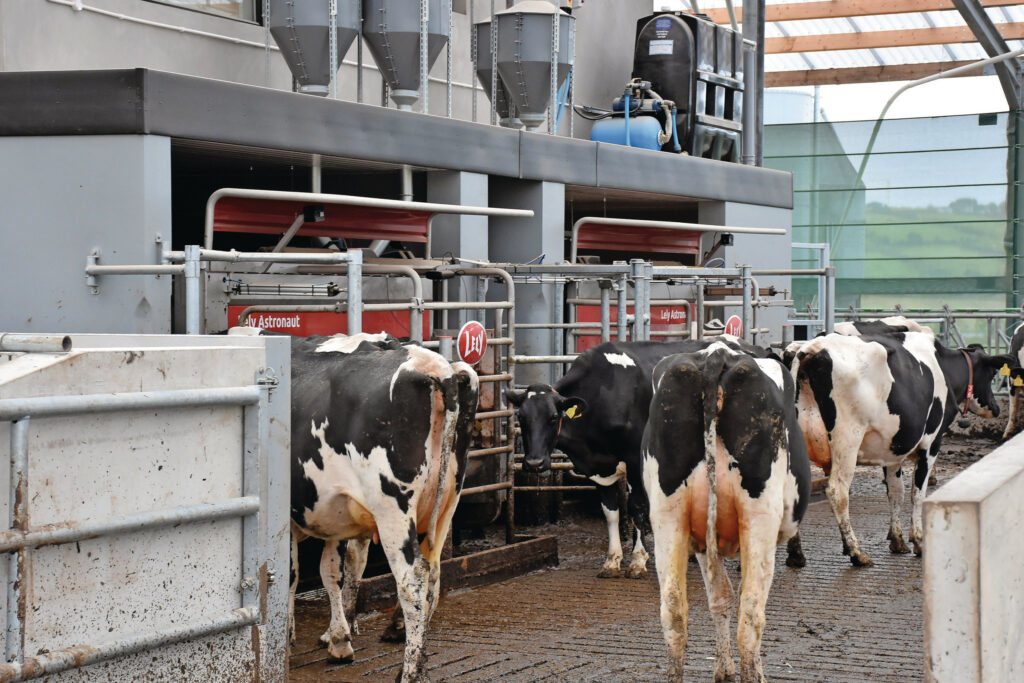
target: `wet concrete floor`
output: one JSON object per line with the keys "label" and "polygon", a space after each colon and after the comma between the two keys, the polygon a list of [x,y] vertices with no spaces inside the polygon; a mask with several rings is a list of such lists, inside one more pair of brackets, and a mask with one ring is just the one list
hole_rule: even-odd
{"label": "wet concrete floor", "polygon": [[[668,673],[659,618],[658,585],[652,557],[646,579],[596,579],[605,548],[604,524],[601,519],[576,517],[562,522],[522,531],[558,534],[561,566],[485,587],[449,593],[440,604],[428,631],[429,672],[433,681],[663,681]],[[812,503],[801,529],[808,566],[798,570],[786,568],[784,547],[777,552],[775,577],[768,602],[762,653],[766,676],[772,680],[809,681],[911,681],[923,679],[922,566],[919,557],[890,554],[887,542],[888,510],[879,467],[857,469],[851,505],[852,524],[863,546],[876,563],[872,568],[854,568],[842,554],[838,531],[827,502]],[[355,637],[355,663],[344,665],[329,663],[317,640],[330,619],[326,600],[320,597],[298,601],[296,611],[299,632],[291,659],[291,682],[393,681],[402,661],[402,647],[378,640],[390,618],[380,613],[359,618],[360,634]],[[712,680],[713,634],[700,572],[693,562],[689,565],[690,631],[686,673],[693,680]],[[939,460],[938,477],[940,485],[996,444],[987,441],[950,441]],[[735,588],[740,584],[738,562],[726,561]],[[909,529],[909,490],[904,503],[904,529]],[[908,465],[904,478],[908,483],[913,472]]]}

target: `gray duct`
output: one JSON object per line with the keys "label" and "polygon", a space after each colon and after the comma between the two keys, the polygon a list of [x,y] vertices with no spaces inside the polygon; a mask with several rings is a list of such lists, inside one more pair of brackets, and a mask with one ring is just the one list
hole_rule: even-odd
{"label": "gray duct", "polygon": [[500,77],[508,92],[510,101],[516,108],[520,119],[527,128],[535,128],[544,122],[552,90],[551,65],[553,48],[553,15],[558,14],[558,43],[555,57],[557,64],[556,88],[563,83],[572,67],[575,17],[542,0],[527,0],[494,15],[497,37],[497,66]]}
{"label": "gray duct", "polygon": [[[476,74],[487,97],[491,98],[492,70],[490,19],[476,23],[473,28],[476,39]],[[509,102],[508,92],[500,78],[496,82],[495,108],[501,126],[517,128],[523,124],[517,119],[510,119]]]}
{"label": "gray duct", "polygon": [[[420,0],[363,0],[364,38],[377,66],[390,89],[392,99],[401,109],[410,109],[419,97],[418,90],[420,83]],[[428,0],[427,47],[428,71],[449,40],[449,9],[447,0]]]}
{"label": "gray duct", "polygon": [[[268,20],[270,31],[297,83],[299,92],[327,96],[332,76],[330,66],[330,31],[329,0],[270,0]],[[359,11],[358,0],[337,0],[336,34],[339,64],[359,32]]]}

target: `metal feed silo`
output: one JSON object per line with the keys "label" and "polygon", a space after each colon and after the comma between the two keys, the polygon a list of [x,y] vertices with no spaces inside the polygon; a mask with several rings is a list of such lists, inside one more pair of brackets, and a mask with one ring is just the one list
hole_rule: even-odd
{"label": "metal feed silo", "polygon": [[[320,95],[328,94],[331,78],[330,31],[330,0],[269,0],[269,23],[270,31],[282,53],[297,83],[299,92]],[[359,0],[337,0],[337,20],[336,29],[337,51],[337,64],[341,61],[359,32]]]}
{"label": "metal feed silo", "polygon": [[[417,101],[421,78],[420,67],[420,0],[363,0],[363,36],[377,66],[390,89],[391,97],[400,109],[409,109]],[[448,42],[450,21],[448,0],[427,0],[427,71]]]}
{"label": "metal feed silo", "polygon": [[[497,34],[497,69],[508,92],[511,103],[516,106],[521,121],[529,128],[535,128],[544,122],[546,108],[553,98],[553,91],[563,83],[572,66],[574,50],[574,17],[543,0],[527,0],[494,15]],[[552,60],[554,54],[556,76],[552,80]]]}
{"label": "metal feed silo", "polygon": [[[488,19],[474,24],[474,32],[476,51],[474,56],[476,65],[476,74],[487,97],[491,98],[492,76],[492,62],[490,20]],[[502,81],[498,77],[495,89],[495,110],[499,118],[500,125],[507,127],[519,127],[522,123],[517,119],[510,119],[508,93]]]}

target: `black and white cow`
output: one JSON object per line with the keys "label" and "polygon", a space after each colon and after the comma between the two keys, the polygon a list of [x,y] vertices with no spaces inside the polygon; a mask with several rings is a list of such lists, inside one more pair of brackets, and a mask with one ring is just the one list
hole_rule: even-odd
{"label": "black and white cow", "polygon": [[598,484],[609,537],[608,553],[599,577],[620,577],[623,552],[619,535],[619,514],[616,484],[625,476],[629,489],[628,513],[634,524],[633,548],[626,575],[632,578],[644,577],[649,556],[643,545],[642,533],[646,520],[647,506],[642,484],[642,465],[640,447],[652,394],[651,375],[657,363],[667,355],[703,349],[718,339],[737,349],[762,358],[770,353],[732,337],[722,336],[701,341],[655,342],[607,342],[587,350],[575,359],[568,372],[553,385],[537,384],[520,391],[505,391],[505,397],[517,408],[524,446],[524,471],[542,472],[550,468],[552,451],[559,449],[569,457],[575,470]]}
{"label": "black and white cow", "polygon": [[891,316],[886,318],[837,323],[834,329],[835,333],[851,336],[868,336],[880,334],[888,334],[904,332],[916,332],[931,333],[930,328],[925,327],[913,320],[902,316]]}
{"label": "black and white cow", "polygon": [[735,674],[730,641],[730,622],[734,601],[733,588],[720,558],[740,554],[742,571],[737,636],[742,681],[764,681],[759,648],[765,623],[765,607],[774,571],[776,545],[796,537],[797,527],[807,507],[810,490],[810,465],[796,417],[794,380],[777,359],[756,359],[718,343],[700,352],[668,356],[659,362],[652,375],[655,388],[643,441],[643,479],[649,500],[661,597],[661,622],[671,661],[670,680],[682,680],[687,634],[687,558],[697,552],[716,633],[715,680],[727,680]]}
{"label": "black and white cow", "polygon": [[997,371],[1009,360],[1008,356],[989,357],[977,344],[957,351],[945,347],[928,331],[855,336],[832,334],[810,340],[798,353],[793,371],[797,381],[799,418],[811,460],[821,466],[828,477],[827,494],[842,534],[844,552],[855,566],[871,566],[872,560],[860,547],[849,520],[849,491],[856,465],[874,464],[883,466],[891,516],[889,536],[892,553],[910,552],[901,533],[900,512],[904,489],[901,476],[903,460],[912,455],[917,459],[913,486],[911,490],[912,522],[910,537],[916,554],[921,554],[923,537],[921,511],[930,473],[941,446],[943,434],[958,412],[959,404],[985,417],[1000,413],[990,385]]}
{"label": "black and white cow", "polygon": [[1002,437],[1005,441],[1022,429],[1019,423],[1024,416],[1024,409],[1018,404],[1024,400],[1024,323],[1020,323],[1015,329],[1011,339],[1010,354],[1012,361],[1008,369],[1010,373],[1010,387],[1009,414],[1007,424]]}
{"label": "black and white cow", "polygon": [[[297,543],[309,535],[326,541],[320,568],[331,606],[331,624],[322,638],[332,659],[352,659],[351,632],[356,596],[371,539],[380,541],[396,582],[400,609],[395,610],[396,618],[404,616],[406,644],[401,681],[426,680],[425,630],[439,597],[440,555],[462,487],[478,395],[478,378],[466,363],[450,363],[436,353],[416,346],[404,346],[383,334],[292,339],[292,500],[293,564],[297,564]],[[298,572],[293,566],[292,604]]]}

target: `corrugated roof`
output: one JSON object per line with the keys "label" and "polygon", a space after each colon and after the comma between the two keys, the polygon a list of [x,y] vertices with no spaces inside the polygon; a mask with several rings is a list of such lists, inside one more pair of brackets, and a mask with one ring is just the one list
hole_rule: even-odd
{"label": "corrugated roof", "polygon": [[[937,44],[902,45],[909,42],[926,42],[930,40],[961,41],[965,36],[957,28],[969,30],[965,21],[956,9],[939,9],[917,12],[887,13],[899,9],[900,0],[889,3],[877,3],[883,13],[844,17],[844,12],[854,14],[861,9],[851,11],[845,8],[864,6],[860,3],[835,1],[835,16],[827,16],[833,10],[820,0],[767,0],[768,18],[765,28],[766,44],[770,51],[765,56],[766,85],[773,85],[772,73],[799,72],[810,82],[827,76],[813,73],[836,69],[862,69],[860,73],[850,72],[850,82],[863,82],[867,80],[893,80],[899,76],[915,78],[919,75],[906,76],[912,69],[915,74],[951,68],[954,63],[982,59],[987,56],[978,42],[944,42]],[[993,23],[1001,30],[1011,51],[1024,45],[1024,0],[1018,3],[1000,0],[1001,6],[986,7],[986,12]],[[815,10],[825,8],[820,18],[803,18],[773,21],[771,6],[782,6],[808,14],[798,5],[815,2]],[[725,0],[698,0],[700,11],[710,13],[719,23],[728,24]],[[655,0],[654,8],[691,9],[690,0]],[[871,34],[871,45],[855,49],[836,49],[863,45],[863,41],[849,38],[850,34]],[[741,0],[734,0],[737,21],[742,21]],[[831,73],[826,78],[841,79],[845,76]],[[774,53],[792,43],[793,49]],[[828,40],[814,41],[815,36],[827,36]],[[937,1],[933,7],[942,7]]]}

